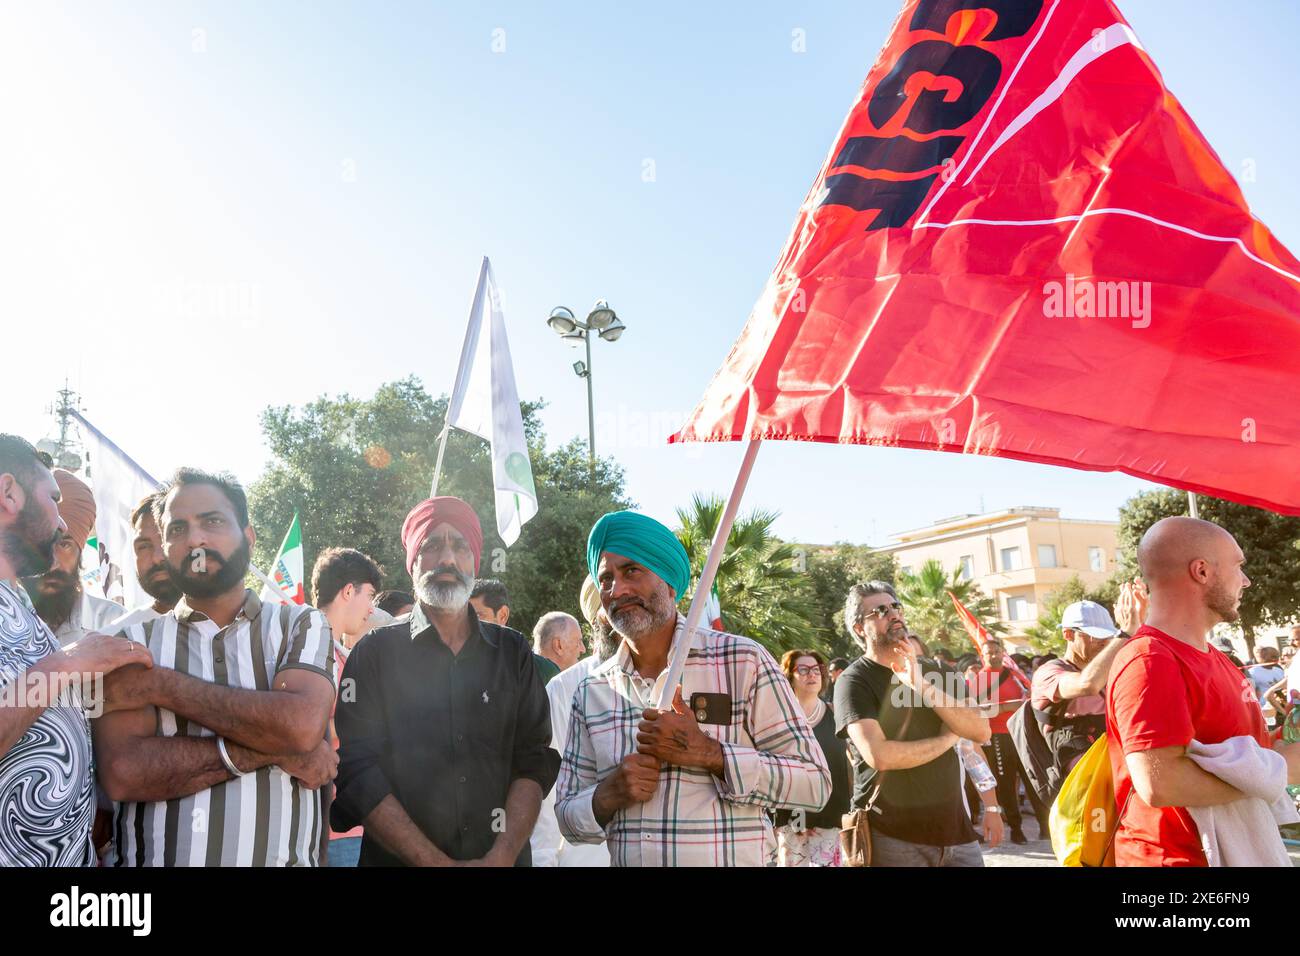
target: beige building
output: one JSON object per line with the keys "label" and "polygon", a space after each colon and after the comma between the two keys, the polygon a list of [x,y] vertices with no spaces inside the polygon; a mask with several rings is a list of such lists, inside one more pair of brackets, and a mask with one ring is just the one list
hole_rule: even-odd
{"label": "beige building", "polygon": [[985,594],[996,599],[1001,618],[1013,640],[1036,622],[1039,610],[1050,593],[1077,575],[1087,587],[1100,586],[1114,573],[1119,557],[1117,538],[1118,522],[1062,519],[1058,508],[1016,507],[1004,511],[947,518],[925,528],[892,535],[898,543],[878,550],[894,555],[901,569],[916,572],[927,560],[938,560],[947,572],[960,567],[965,578],[973,580]]}

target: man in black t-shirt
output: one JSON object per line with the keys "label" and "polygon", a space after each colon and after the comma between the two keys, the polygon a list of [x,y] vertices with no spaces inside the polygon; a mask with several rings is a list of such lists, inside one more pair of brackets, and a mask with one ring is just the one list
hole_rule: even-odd
{"label": "man in black t-shirt", "polygon": [[908,641],[902,610],[892,586],[882,581],[870,581],[850,588],[845,607],[846,628],[865,651],[835,682],[834,710],[837,734],[847,739],[854,772],[853,809],[875,808],[871,816],[873,866],[983,866],[982,854],[961,793],[963,775],[955,745],[963,737],[982,745],[991,739],[989,720],[967,703],[964,681],[949,675],[931,660],[919,661]]}

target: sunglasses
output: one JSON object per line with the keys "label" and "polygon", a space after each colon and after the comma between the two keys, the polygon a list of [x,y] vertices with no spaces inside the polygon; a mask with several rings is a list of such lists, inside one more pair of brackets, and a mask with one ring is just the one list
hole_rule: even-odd
{"label": "sunglasses", "polygon": [[884,619],[892,611],[901,613],[903,608],[901,604],[897,602],[890,602],[876,607],[865,610],[865,617],[871,618]]}

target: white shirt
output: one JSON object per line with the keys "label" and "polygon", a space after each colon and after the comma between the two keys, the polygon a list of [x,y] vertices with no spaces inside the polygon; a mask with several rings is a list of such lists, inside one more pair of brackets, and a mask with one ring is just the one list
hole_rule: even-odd
{"label": "white shirt", "polygon": [[1300,653],[1293,660],[1287,672],[1288,689],[1288,694],[1293,695],[1300,694]]}
{"label": "white shirt", "polygon": [[[604,844],[574,844],[564,840],[560,832],[555,814],[555,788],[543,800],[530,841],[533,867],[608,867],[610,863],[609,851]],[[552,679],[546,686],[553,732],[552,745],[562,756],[567,738],[574,693],[583,680],[601,664],[600,660],[593,654],[581,660]]]}
{"label": "white shirt", "polygon": [[80,600],[74,604],[70,618],[53,632],[61,647],[66,647],[90,633],[109,633],[110,626],[126,612],[123,606],[107,599],[92,596],[83,590]]}

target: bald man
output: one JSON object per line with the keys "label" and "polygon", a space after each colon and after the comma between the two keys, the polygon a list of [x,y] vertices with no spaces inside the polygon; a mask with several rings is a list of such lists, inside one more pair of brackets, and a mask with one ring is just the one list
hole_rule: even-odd
{"label": "bald man", "polygon": [[[1114,845],[1117,866],[1206,866],[1197,826],[1187,808],[1219,806],[1243,798],[1243,793],[1198,765],[1186,752],[1192,741],[1213,745],[1235,737],[1250,736],[1264,749],[1271,744],[1251,683],[1207,638],[1217,623],[1236,621],[1242,592],[1251,584],[1243,569],[1245,556],[1230,533],[1209,522],[1180,516],[1160,520],[1145,533],[1138,550],[1139,567],[1151,594],[1146,623],[1116,656],[1107,695],[1107,732],[1120,820]],[[1288,782],[1300,784],[1300,744],[1276,748],[1286,759]],[[1279,838],[1275,832],[1259,835],[1260,840]]]}

